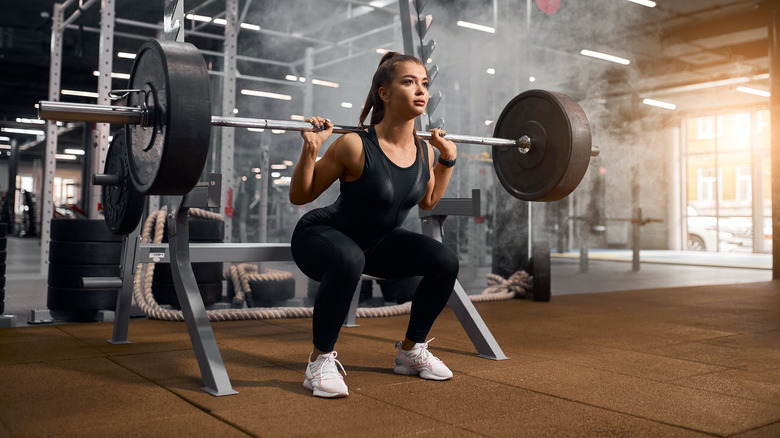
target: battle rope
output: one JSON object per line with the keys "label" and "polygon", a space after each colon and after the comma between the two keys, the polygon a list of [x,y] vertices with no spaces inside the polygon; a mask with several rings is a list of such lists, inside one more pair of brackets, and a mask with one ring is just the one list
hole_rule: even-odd
{"label": "battle rope", "polygon": [[[133,296],[136,303],[148,318],[153,319],[173,321],[184,321],[183,311],[164,308],[157,303],[152,294],[152,282],[155,263],[138,263],[134,279]],[[211,310],[206,311],[209,321],[215,321],[296,318],[310,318],[313,313],[313,307],[274,307],[270,308],[238,308]],[[480,302],[505,300],[524,295],[531,290],[531,277],[524,271],[519,271],[506,280],[493,274],[488,274],[488,288],[480,295],[469,296],[472,302]],[[230,267],[230,279],[233,283],[235,292],[234,305],[243,305],[250,290],[248,281],[252,278],[281,279],[280,271],[265,271],[259,274],[253,265],[242,264]],[[146,242],[150,237],[151,231],[154,226],[153,243],[162,243],[167,207],[149,215],[142,228],[141,242]],[[373,308],[358,307],[356,317],[363,318],[397,316],[411,313],[411,301],[397,305]],[[220,220],[221,215],[201,209],[190,209],[190,214],[197,217]]]}

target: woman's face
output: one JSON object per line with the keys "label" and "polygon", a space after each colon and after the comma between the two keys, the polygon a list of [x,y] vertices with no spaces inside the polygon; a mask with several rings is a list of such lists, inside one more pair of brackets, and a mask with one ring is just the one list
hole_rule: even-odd
{"label": "woman's face", "polygon": [[429,98],[428,89],[428,78],[426,69],[421,65],[415,62],[407,61],[397,64],[392,80],[387,86],[380,88],[379,92],[381,97],[385,103],[385,108],[386,112],[394,112],[403,117],[414,118],[424,113]]}

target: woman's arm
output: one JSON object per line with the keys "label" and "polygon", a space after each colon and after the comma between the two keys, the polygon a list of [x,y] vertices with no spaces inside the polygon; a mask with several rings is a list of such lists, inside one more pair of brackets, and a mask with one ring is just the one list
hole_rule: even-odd
{"label": "woman's arm", "polygon": [[[430,160],[431,167],[430,178],[428,182],[426,193],[423,199],[418,205],[422,210],[430,210],[434,208],[443,195],[447,187],[453,171],[453,167],[448,167],[432,160]],[[437,129],[432,129],[431,145],[426,148],[430,158],[434,156],[433,151],[434,146],[439,149],[441,158],[448,160],[455,160],[457,156],[457,152],[456,145],[452,142],[443,137],[444,131]]]}
{"label": "woman's arm", "polygon": [[315,126],[321,125],[327,129],[311,132],[302,132],[304,142],[300,157],[292,173],[289,195],[291,203],[298,205],[302,205],[313,201],[328,188],[339,178],[343,176],[348,178],[355,170],[356,162],[362,151],[362,142],[357,134],[347,134],[338,138],[325,152],[320,160],[316,160],[322,144],[332,132],[333,125],[324,119],[312,118],[306,121],[314,122]]}

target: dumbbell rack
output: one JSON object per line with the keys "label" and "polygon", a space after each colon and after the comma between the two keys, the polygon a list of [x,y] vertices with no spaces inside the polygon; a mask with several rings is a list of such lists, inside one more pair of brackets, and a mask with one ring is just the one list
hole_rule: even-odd
{"label": "dumbbell rack", "polygon": [[[120,288],[117,300],[112,340],[107,341],[113,344],[127,344],[134,273],[140,263],[170,263],[176,292],[203,380],[203,390],[211,395],[220,396],[236,394],[230,382],[191,267],[191,262],[238,262],[291,261],[292,257],[289,244],[249,243],[189,243],[188,212],[190,208],[218,208],[221,189],[221,174],[210,174],[208,182],[199,184],[170,211],[167,231],[169,239],[168,244],[140,242],[140,223],[132,233],[124,237],[121,276],[108,278],[97,277],[83,278],[82,283],[84,288],[98,288],[113,287]],[[508,360],[460,284],[456,279],[455,287],[448,303],[477,350],[479,357],[497,360]],[[480,216],[479,190],[474,190],[472,199],[442,199],[432,211],[420,211],[423,233],[441,242],[443,221],[450,215]],[[351,308],[347,320],[354,322],[357,302]]]}

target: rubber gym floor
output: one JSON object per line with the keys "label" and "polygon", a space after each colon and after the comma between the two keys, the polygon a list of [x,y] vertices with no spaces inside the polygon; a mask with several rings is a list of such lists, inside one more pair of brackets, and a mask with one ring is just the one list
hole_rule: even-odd
{"label": "rubber gym floor", "polygon": [[[475,304],[509,360],[496,361],[480,358],[451,311],[446,308],[432,330],[431,351],[445,361],[455,374],[451,381],[435,382],[393,374],[394,343],[405,330],[407,316],[359,319],[360,327],[343,330],[337,348],[351,396],[336,400],[316,399],[302,385],[305,359],[310,350],[310,319],[287,319],[212,323],[236,395],[215,398],[200,390],[200,375],[184,324],[139,318],[130,321],[129,345],[111,345],[112,322],[27,325],[30,308],[45,308],[45,279],[38,274],[40,247],[35,239],[8,238],[6,314],[16,313],[16,327],[0,329],[0,436],[338,436],[587,436],[715,436],[780,437],[780,283],[771,279],[771,271],[750,255],[742,257],[747,267],[733,268],[708,260],[685,266],[665,263],[659,254],[649,254],[638,273],[618,255],[591,261],[587,273],[580,273],[578,260],[572,255],[552,258],[553,298],[545,304],[521,299]],[[461,282],[469,293],[480,293],[487,268],[473,269],[461,268]]]}

